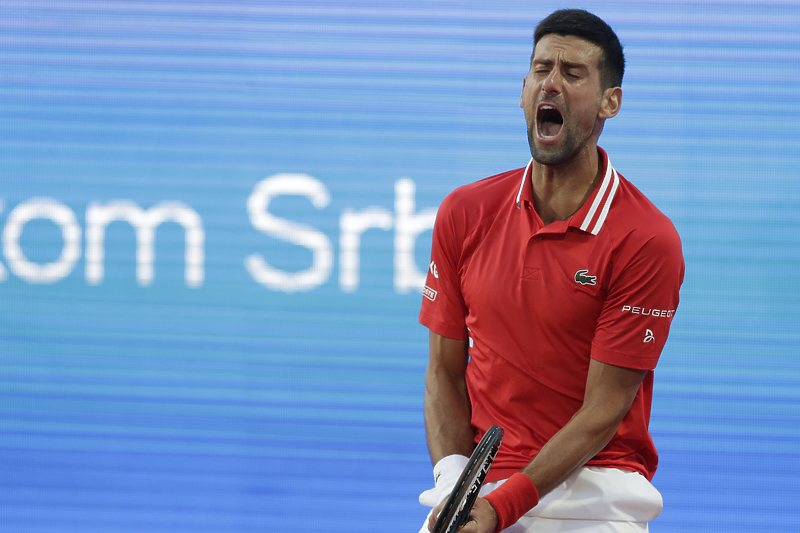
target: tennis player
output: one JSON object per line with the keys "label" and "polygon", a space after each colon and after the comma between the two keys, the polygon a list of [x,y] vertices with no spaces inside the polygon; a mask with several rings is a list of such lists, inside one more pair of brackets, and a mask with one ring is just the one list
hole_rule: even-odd
{"label": "tennis player", "polygon": [[670,220],[614,168],[608,156],[597,144],[605,122],[620,112],[624,63],[622,47],[613,30],[603,20],[583,10],[558,10],[540,22],[534,33],[534,49],[520,99],[527,125],[532,160],[525,166],[459,188],[446,197],[438,212],[420,320],[430,330],[425,399],[426,436],[434,468],[434,488],[420,495],[420,502],[433,508],[421,531],[429,530],[474,447],[492,423],[505,429],[505,438],[464,531],[468,533],[515,532],[643,532],[662,509],[662,498],[651,482],[659,460],[648,429],[655,369],[677,308],[684,270],[680,239]]}

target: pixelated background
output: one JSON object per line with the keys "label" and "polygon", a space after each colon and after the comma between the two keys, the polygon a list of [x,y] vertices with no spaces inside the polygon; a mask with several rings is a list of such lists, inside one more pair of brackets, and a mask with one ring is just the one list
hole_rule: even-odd
{"label": "pixelated background", "polygon": [[[562,2],[373,1],[279,2],[0,1],[0,340],[0,530],[10,532],[417,532],[427,511],[416,499],[432,482],[421,411],[428,332],[417,323],[420,278],[428,267],[430,220],[441,199],[456,186],[527,164],[529,155],[519,97],[537,22]],[[585,6],[612,24],[625,46],[628,64],[621,115],[608,122],[600,142],[616,167],[672,218],[682,237],[686,264],[682,300],[657,372],[651,428],[662,462],[653,482],[663,493],[666,509],[651,525],[652,532],[791,530],[800,518],[800,236],[800,9],[796,2],[597,1]]]}

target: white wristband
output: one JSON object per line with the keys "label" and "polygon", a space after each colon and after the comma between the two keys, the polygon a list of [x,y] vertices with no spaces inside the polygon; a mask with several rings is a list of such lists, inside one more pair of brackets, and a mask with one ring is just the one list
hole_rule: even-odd
{"label": "white wristband", "polygon": [[469,459],[468,457],[462,455],[454,454],[446,457],[437,462],[433,469],[434,481],[435,487],[420,494],[419,498],[419,502],[423,505],[434,507],[446,499],[452,491]]}

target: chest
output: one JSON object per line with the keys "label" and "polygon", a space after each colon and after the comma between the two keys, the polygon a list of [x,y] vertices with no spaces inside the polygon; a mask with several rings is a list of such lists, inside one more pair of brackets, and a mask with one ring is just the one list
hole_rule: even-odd
{"label": "chest", "polygon": [[590,343],[596,322],[603,308],[611,265],[610,247],[602,238],[568,227],[563,223],[547,226],[536,232],[522,215],[497,220],[474,238],[465,250],[461,265],[462,292],[468,309],[468,327],[498,326],[498,321],[510,326],[521,335],[552,335],[555,329],[560,336],[573,337],[583,345]]}

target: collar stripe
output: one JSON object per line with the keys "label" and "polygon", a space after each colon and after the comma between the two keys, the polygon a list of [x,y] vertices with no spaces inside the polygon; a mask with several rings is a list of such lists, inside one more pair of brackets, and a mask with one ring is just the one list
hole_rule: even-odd
{"label": "collar stripe", "polygon": [[527,179],[529,175],[529,172],[532,166],[533,158],[531,158],[528,164],[525,169],[518,193],[516,199],[516,205],[519,210],[521,207],[521,196]]}
{"label": "collar stripe", "polygon": [[[601,229],[606,219],[620,182],[620,177],[607,158],[606,163],[607,167],[602,181],[588,212],[579,228],[583,231],[587,231],[600,208],[600,213],[590,233],[596,236]],[[521,198],[524,187],[529,177],[532,167],[533,159],[532,157],[525,169],[516,198],[516,205],[519,210],[521,207]]]}
{"label": "collar stripe", "polygon": [[611,190],[601,212],[600,216],[591,232],[594,236],[598,234],[606,218],[617,189],[619,185],[619,177],[616,171],[612,168],[613,178],[613,182]]}
{"label": "collar stripe", "polygon": [[[597,193],[591,206],[583,222],[580,227],[581,230],[586,231],[595,215],[600,203],[605,195],[606,191],[611,180],[613,170],[610,164],[610,160],[607,163],[607,168],[601,184],[600,189]],[[600,229],[596,227],[596,229]]]}

